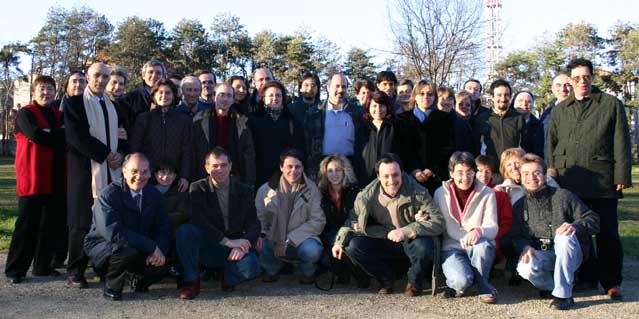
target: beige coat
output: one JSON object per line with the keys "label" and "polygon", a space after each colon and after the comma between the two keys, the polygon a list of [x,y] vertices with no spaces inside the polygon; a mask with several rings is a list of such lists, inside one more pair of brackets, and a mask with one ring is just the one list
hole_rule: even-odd
{"label": "beige coat", "polygon": [[475,183],[475,193],[469,200],[465,208],[461,225],[452,215],[451,201],[453,198],[450,193],[450,185],[454,182],[451,180],[441,183],[444,185],[436,190],[434,195],[434,199],[445,219],[446,230],[442,247],[442,250],[462,249],[460,241],[466,234],[476,228],[480,228],[482,232],[482,237],[494,241],[498,231],[497,215],[497,206],[495,194],[491,188],[476,180]]}
{"label": "beige coat", "polygon": [[[309,238],[313,238],[320,242],[319,235],[323,230],[326,222],[325,216],[321,206],[321,194],[315,184],[309,179],[305,177],[306,179],[306,186],[296,195],[293,206],[293,209],[289,218],[287,230],[287,239],[297,247],[305,240]],[[274,212],[280,211],[281,203],[284,199],[282,194],[277,191],[279,178],[270,180],[258,189],[255,199],[255,204],[257,212],[257,216],[261,223],[261,233],[266,234],[269,241]]]}

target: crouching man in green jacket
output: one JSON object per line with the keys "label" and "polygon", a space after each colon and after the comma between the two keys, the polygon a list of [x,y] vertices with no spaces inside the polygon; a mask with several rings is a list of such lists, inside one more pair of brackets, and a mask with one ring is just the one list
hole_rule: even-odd
{"label": "crouching man in green jacket", "polygon": [[[349,226],[341,227],[331,252],[335,258],[341,259],[344,253],[357,265],[380,283],[379,294],[392,294],[394,275],[390,261],[404,258],[409,260],[411,265],[407,272],[408,282],[404,294],[409,297],[419,295],[422,290],[422,283],[427,270],[432,263],[434,243],[430,237],[440,235],[444,228],[444,220],[441,213],[426,189],[402,171],[399,159],[393,154],[385,154],[376,164],[377,178],[358,194]],[[417,222],[416,217],[424,217],[424,222]]]}

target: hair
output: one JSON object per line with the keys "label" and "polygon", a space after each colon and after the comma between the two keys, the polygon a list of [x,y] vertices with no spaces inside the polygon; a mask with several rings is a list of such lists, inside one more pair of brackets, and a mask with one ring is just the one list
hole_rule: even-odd
{"label": "hair", "polygon": [[337,162],[342,168],[344,172],[344,177],[342,181],[342,186],[345,187],[346,186],[357,185],[357,179],[353,168],[349,160],[344,156],[339,154],[327,155],[320,163],[319,168],[318,187],[321,189],[326,189],[328,186],[327,170],[328,166],[331,162]]}
{"label": "hair", "polygon": [[520,166],[525,164],[534,163],[538,164],[542,167],[542,171],[545,176],[546,172],[546,168],[547,169],[545,161],[539,156],[535,154],[531,153],[527,153],[522,156],[520,160]]}
{"label": "hair", "polygon": [[299,83],[298,88],[298,93],[301,97],[301,92],[300,92],[302,85],[303,82],[308,79],[313,79],[315,82],[317,87],[317,91],[315,96],[315,100],[319,102],[320,96],[320,80],[318,75],[314,73],[310,72],[308,72],[303,75],[302,79]]}
{"label": "hair", "polygon": [[179,99],[177,93],[177,88],[173,82],[167,79],[164,79],[159,81],[156,85],[151,88],[151,97],[153,101],[154,97],[154,96],[161,86],[168,86],[171,90],[173,94],[173,100],[170,106],[175,106],[178,102]]}
{"label": "hair", "polygon": [[346,80],[347,84],[347,86],[350,85],[350,82],[348,78],[345,73],[341,72],[337,72],[335,73],[329,77],[326,83],[327,88],[331,83],[334,76],[338,75],[342,77]]}
{"label": "hair", "polygon": [[378,175],[379,169],[382,164],[388,164],[397,163],[400,168],[401,171],[403,171],[403,166],[401,160],[398,155],[397,155],[393,153],[386,153],[381,156],[378,160],[375,165],[375,171]]}
{"label": "hair", "polygon": [[78,74],[85,78],[86,80],[86,74],[81,69],[75,68],[70,70],[69,74],[66,78],[64,83],[63,86],[65,92],[64,92],[66,95],[66,92],[71,76]]}
{"label": "hair", "polygon": [[532,103],[531,108],[531,110],[533,105],[534,107],[534,101],[535,101],[533,93],[527,90],[523,90],[519,91],[513,95],[511,100],[510,107],[514,109],[515,107],[515,101],[518,95],[525,93],[529,94],[529,95],[531,98]]}
{"label": "hair", "polygon": [[111,76],[121,76],[124,80],[124,85],[125,83],[125,86],[128,81],[128,70],[122,66],[114,65],[112,68],[110,75]]}
{"label": "hair", "polygon": [[285,86],[279,81],[275,80],[267,82],[263,85],[258,94],[260,98],[261,101],[264,101],[265,97],[266,90],[269,88],[274,87],[279,89],[282,93],[282,97],[283,99],[282,104],[285,108],[288,103],[288,99],[287,92]]}
{"label": "hair", "polygon": [[477,166],[481,165],[489,167],[493,173],[495,173],[497,169],[496,161],[492,156],[488,155],[480,155],[475,158],[475,163]]}
{"label": "hair", "polygon": [[301,161],[303,166],[304,160],[301,152],[296,149],[292,148],[288,148],[283,151],[280,156],[279,166],[281,167],[283,166],[286,159],[286,158],[291,157]]}
{"label": "hair", "polygon": [[56,89],[56,83],[54,78],[50,76],[46,75],[40,75],[33,81],[32,86],[32,91],[35,90],[36,86],[39,85],[45,84],[49,84],[53,86],[54,90]]}
{"label": "hair", "polygon": [[366,105],[364,105],[365,111],[363,116],[364,122],[372,122],[372,116],[370,113],[370,105],[372,101],[377,103],[386,107],[386,114],[384,119],[394,119],[393,104],[392,100],[384,91],[374,91],[371,95],[371,97]]}
{"label": "hair", "polygon": [[[456,107],[457,103],[461,101],[466,98],[470,98],[471,96],[471,94],[466,91],[462,90],[458,91],[460,92],[455,93],[454,97],[455,101],[455,105]],[[472,101],[471,102],[472,104]],[[472,110],[471,111],[472,113]]]}
{"label": "hair", "polygon": [[376,84],[378,84],[384,81],[389,81],[395,83],[393,84],[397,84],[398,80],[396,76],[393,72],[389,70],[385,70],[378,73],[376,79]]}
{"label": "hair", "polygon": [[483,89],[482,85],[480,81],[476,79],[472,79],[472,78],[464,82],[463,86],[461,87],[464,88],[465,88],[465,85],[470,82],[474,82],[478,84],[480,88],[480,94]]}
{"label": "hair", "polygon": [[226,157],[229,163],[231,163],[231,158],[227,150],[219,146],[216,146],[211,150],[206,153],[205,159],[205,163],[208,163],[208,161],[210,157],[214,157],[218,158],[222,156]]}
{"label": "hair", "polygon": [[500,156],[499,173],[505,178],[509,178],[509,176],[506,176],[506,161],[512,157],[516,157],[520,158],[524,156],[525,155],[525,151],[521,148],[519,147],[515,147],[517,148],[510,148],[503,151]]}
{"label": "hair", "polygon": [[159,66],[161,68],[163,77],[166,77],[167,73],[167,72],[166,68],[164,64],[158,60],[149,60],[143,65],[141,70],[141,74],[143,77],[145,73],[148,68],[151,67]]}
{"label": "hair", "polygon": [[430,92],[434,95],[435,99],[434,97],[433,105],[436,105],[437,101],[436,88],[434,84],[426,80],[420,80],[414,87],[411,96],[409,104],[409,108],[412,109],[416,106],[416,102],[415,97],[420,93],[423,88],[427,86],[430,88]]}
{"label": "hair", "polygon": [[126,167],[129,161],[135,158],[139,158],[141,161],[145,161],[147,164],[150,163],[148,159],[144,153],[138,152],[134,152],[136,153],[131,153],[125,156],[122,164],[122,168]]}
{"label": "hair", "polygon": [[553,81],[560,76],[565,76],[570,77],[570,74],[568,72],[564,71],[559,71],[559,73],[558,71],[556,75],[555,73],[555,75],[552,79]]}
{"label": "hair", "polygon": [[233,82],[237,80],[241,81],[244,85],[246,87],[246,91],[247,93],[242,101],[239,101],[239,103],[243,103],[244,102],[250,98],[250,94],[248,94],[250,88],[249,83],[249,82],[245,77],[238,75],[232,75],[227,81],[228,84],[232,86]]}
{"label": "hair", "polygon": [[463,151],[455,151],[451,156],[448,163],[448,168],[449,172],[453,172],[456,165],[464,165],[470,167],[473,171],[477,171],[477,168],[474,157],[471,153]]}
{"label": "hair", "polygon": [[173,164],[165,162],[161,162],[163,163],[158,164],[154,171],[154,175],[155,174],[161,171],[168,171],[172,173],[177,173],[177,167]]}
{"label": "hair", "polygon": [[188,83],[192,83],[198,85],[196,86],[201,87],[201,81],[195,76],[185,76],[181,81],[181,87],[185,85],[184,84]]}
{"label": "hair", "polygon": [[206,74],[208,74],[212,75],[214,84],[216,81],[217,83],[217,78],[214,72],[209,70],[199,70],[196,72],[196,76],[197,76],[199,80],[199,76]]}
{"label": "hair", "polygon": [[360,79],[356,80],[353,86],[355,95],[359,94],[360,89],[364,87],[365,87],[371,92],[375,91],[375,87],[374,83],[370,80],[366,79]]}
{"label": "hair", "polygon": [[572,60],[567,64],[566,68],[568,73],[571,73],[572,70],[578,67],[587,67],[591,76],[592,75],[594,74],[594,68],[592,62],[586,59],[582,58],[577,58]]}
{"label": "hair", "polygon": [[493,82],[492,82],[490,86],[490,91],[492,95],[493,93],[495,88],[503,86],[507,87],[509,89],[509,93],[512,94],[512,88],[509,82],[504,79],[498,79]]}
{"label": "hair", "polygon": [[455,93],[453,89],[449,87],[440,87],[436,89],[438,100],[440,96],[446,94],[453,99],[453,103],[456,104]]}
{"label": "hair", "polygon": [[411,87],[411,91],[414,86],[414,84],[412,80],[408,79],[404,79],[400,81],[397,86],[409,85]]}

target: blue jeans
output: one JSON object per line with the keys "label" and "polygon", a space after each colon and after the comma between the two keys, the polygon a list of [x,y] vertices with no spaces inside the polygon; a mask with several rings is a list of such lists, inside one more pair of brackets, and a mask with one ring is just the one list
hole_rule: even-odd
{"label": "blue jeans", "polygon": [[562,235],[554,237],[554,251],[550,250],[546,251],[536,250],[532,261],[528,263],[518,262],[517,271],[521,277],[529,281],[538,289],[552,291],[553,296],[561,298],[567,298],[572,296],[572,288],[574,281],[574,273],[578,268],[582,261],[582,253],[580,244],[576,236],[569,236]]}
{"label": "blue jeans", "polygon": [[496,289],[489,283],[489,273],[495,258],[496,250],[494,244],[485,238],[481,238],[475,245],[468,247],[464,250],[446,250],[442,252],[443,263],[442,270],[446,278],[447,286],[453,289],[458,293],[464,293],[475,281],[478,285],[479,294],[489,294],[494,293]]}
{"label": "blue jeans", "polygon": [[184,224],[176,230],[176,246],[178,255],[184,270],[184,282],[193,282],[199,279],[199,265],[201,264],[211,268],[224,268],[224,279],[227,285],[236,285],[242,282],[256,278],[260,272],[257,256],[253,250],[246,254],[241,260],[235,261],[229,261],[228,259],[231,249],[227,247],[217,244],[211,246],[203,239],[199,230],[193,224]]}
{"label": "blue jeans", "polygon": [[393,242],[387,239],[358,236],[352,238],[345,250],[346,254],[352,262],[381,283],[386,283],[394,281],[394,272],[391,264],[393,260],[400,259],[409,259],[411,265],[407,273],[408,281],[416,287],[421,288],[426,271],[432,263],[434,245],[432,239],[428,237],[418,237],[414,239],[405,240],[400,243]]}
{"label": "blue jeans", "polygon": [[[285,253],[285,258],[292,260],[299,260],[299,269],[304,276],[310,277],[314,275],[317,267],[317,263],[322,255],[323,248],[320,242],[312,238],[308,238],[301,243],[298,247],[288,246]],[[262,250],[260,253],[260,262],[266,273],[270,275],[276,275],[281,270],[284,261],[278,257],[275,256],[272,241],[265,239],[263,242]]]}

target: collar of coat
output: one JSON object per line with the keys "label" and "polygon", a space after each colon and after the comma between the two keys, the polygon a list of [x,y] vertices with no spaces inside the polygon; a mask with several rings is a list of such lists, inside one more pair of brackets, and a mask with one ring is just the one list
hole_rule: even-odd
{"label": "collar of coat", "polygon": [[[407,174],[408,173],[402,172],[402,185],[399,191],[399,197],[398,202],[400,205],[405,202],[412,200],[413,196],[416,191],[420,191],[425,192],[425,188],[419,184],[417,182],[414,178]],[[361,192],[363,197],[372,200],[376,190],[382,186],[378,178],[376,178],[364,188]]]}
{"label": "collar of coat", "polygon": [[[589,93],[587,97],[592,100],[598,102],[601,100],[603,93],[600,89],[595,86],[592,86],[590,94]],[[558,104],[570,105],[577,102],[576,96],[575,98],[574,92],[575,91],[571,92],[568,98],[560,103]]]}

